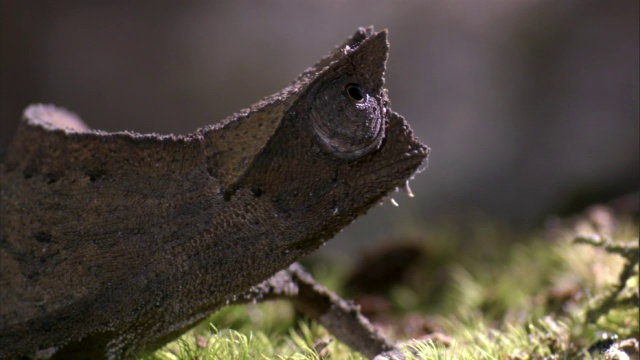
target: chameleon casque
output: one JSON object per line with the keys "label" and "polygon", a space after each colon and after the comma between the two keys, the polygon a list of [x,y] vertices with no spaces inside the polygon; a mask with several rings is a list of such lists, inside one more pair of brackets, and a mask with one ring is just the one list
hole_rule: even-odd
{"label": "chameleon casque", "polygon": [[184,136],[121,132],[111,133],[61,125],[65,123],[81,123],[75,115],[47,104],[29,107],[1,163],[0,314],[0,358],[18,358],[35,354],[57,358],[129,358],[158,348],[226,304],[258,297],[268,279],[322,244],[396,188],[404,185],[428,156],[429,149],[417,139],[403,118],[390,109],[383,78],[388,54],[387,32],[361,28],[346,42],[301,75],[290,86],[215,125],[208,126]]}

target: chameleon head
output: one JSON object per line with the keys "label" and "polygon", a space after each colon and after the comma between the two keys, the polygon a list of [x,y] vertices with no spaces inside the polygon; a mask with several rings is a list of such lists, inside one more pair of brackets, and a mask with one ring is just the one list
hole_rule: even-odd
{"label": "chameleon head", "polygon": [[405,184],[427,157],[430,150],[418,141],[404,119],[390,109],[384,84],[384,75],[388,50],[387,31],[375,32],[371,29],[361,29],[338,49],[301,75],[294,85],[295,91],[292,102],[285,104],[282,117],[273,127],[273,131],[264,146],[248,162],[242,173],[229,188],[233,190],[243,188],[248,189],[275,208],[278,213],[291,217],[291,225],[305,231],[298,237],[291,237],[287,248],[312,250],[378,202],[389,192]]}

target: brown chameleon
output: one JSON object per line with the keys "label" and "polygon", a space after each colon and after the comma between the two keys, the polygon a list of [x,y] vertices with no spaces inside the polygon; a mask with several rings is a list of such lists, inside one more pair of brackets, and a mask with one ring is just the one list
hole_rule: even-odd
{"label": "brown chameleon", "polygon": [[383,80],[388,51],[387,32],[360,28],[354,36],[295,80],[292,85],[215,125],[207,126],[185,136],[87,130],[75,115],[47,104],[29,107],[1,163],[0,300],[0,359],[37,355],[56,358],[127,358],[159,348],[226,304],[278,293],[278,281],[305,278],[294,267],[270,278],[322,244],[397,187],[403,186],[428,156],[428,148],[417,141],[404,119],[390,109]]}

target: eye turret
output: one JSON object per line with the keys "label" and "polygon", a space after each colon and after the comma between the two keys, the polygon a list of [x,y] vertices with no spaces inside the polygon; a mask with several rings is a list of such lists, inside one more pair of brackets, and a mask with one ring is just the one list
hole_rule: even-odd
{"label": "eye turret", "polygon": [[365,156],[379,147],[384,136],[385,103],[379,93],[374,93],[358,83],[337,80],[327,83],[316,89],[313,103],[310,114],[310,119],[319,141],[324,150],[342,159],[352,160]]}

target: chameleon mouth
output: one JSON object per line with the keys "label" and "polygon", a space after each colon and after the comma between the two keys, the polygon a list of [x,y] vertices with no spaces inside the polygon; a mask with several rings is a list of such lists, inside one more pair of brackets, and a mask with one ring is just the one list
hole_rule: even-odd
{"label": "chameleon mouth", "polygon": [[393,204],[397,206],[397,203],[390,196],[391,192],[405,191],[410,197],[414,197],[408,183],[415,175],[425,170],[427,166],[428,157],[430,153],[430,149],[416,138],[412,130],[406,122],[403,117],[392,111],[386,138],[384,143],[381,147],[379,156],[383,161],[376,168],[373,172],[372,177],[376,179],[382,185],[378,194],[374,199],[379,202],[388,199]]}
{"label": "chameleon mouth", "polygon": [[[402,186],[412,176],[417,172],[422,172],[426,167],[426,162],[430,153],[430,149],[416,138],[412,130],[406,122],[403,117],[396,113],[391,111],[390,118],[385,141],[380,150],[383,160],[381,166],[376,169],[376,173],[383,174],[380,176],[389,176],[384,174],[392,173],[399,179],[400,183],[394,186]],[[421,169],[420,165],[424,165]]]}
{"label": "chameleon mouth", "polygon": [[390,162],[376,169],[375,173],[384,178],[392,177],[396,180],[387,187],[381,197],[387,196],[392,192],[405,191],[410,197],[414,197],[409,185],[409,181],[413,179],[415,175],[425,170],[426,168],[426,162],[429,152],[429,148],[419,143],[420,147],[412,150],[403,154],[402,153],[403,159]]}

